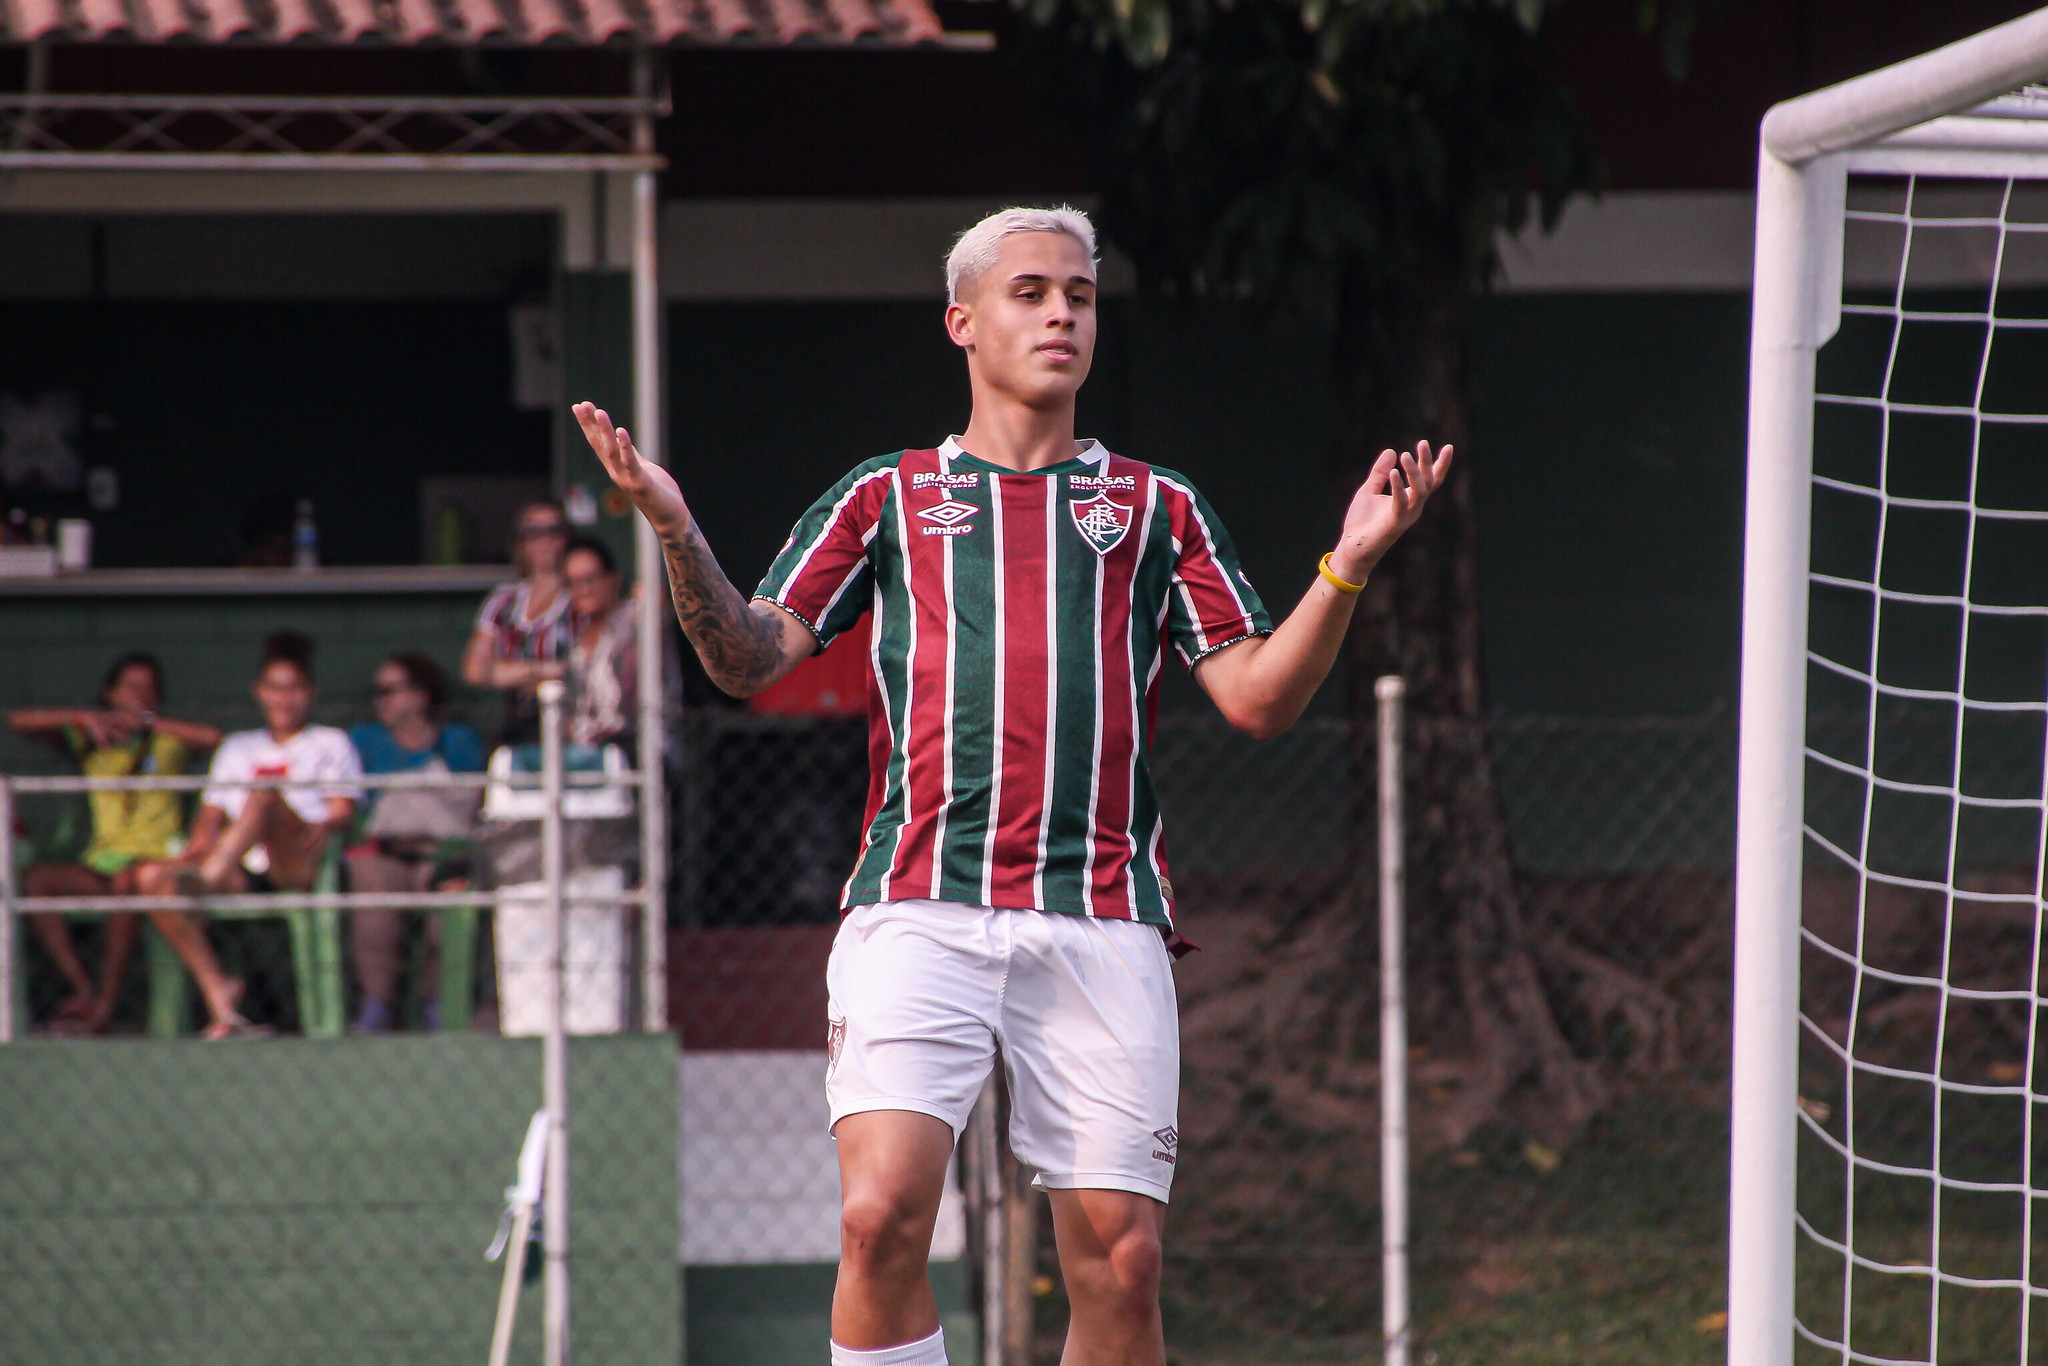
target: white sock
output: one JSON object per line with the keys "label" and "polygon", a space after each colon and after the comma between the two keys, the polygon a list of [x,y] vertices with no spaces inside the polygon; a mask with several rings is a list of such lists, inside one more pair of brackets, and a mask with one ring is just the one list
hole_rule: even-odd
{"label": "white sock", "polygon": [[923,1340],[883,1348],[867,1350],[848,1348],[835,1341],[831,1342],[831,1366],[948,1366],[942,1327]]}

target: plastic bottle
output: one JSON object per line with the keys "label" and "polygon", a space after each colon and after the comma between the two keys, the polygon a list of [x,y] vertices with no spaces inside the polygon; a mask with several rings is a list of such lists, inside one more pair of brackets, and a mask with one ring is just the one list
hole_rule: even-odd
{"label": "plastic bottle", "polygon": [[311,499],[297,500],[292,542],[292,565],[295,570],[313,570],[319,567],[318,534]]}

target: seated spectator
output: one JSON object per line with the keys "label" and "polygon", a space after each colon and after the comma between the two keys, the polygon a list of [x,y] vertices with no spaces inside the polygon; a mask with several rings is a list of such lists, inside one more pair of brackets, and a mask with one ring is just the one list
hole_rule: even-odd
{"label": "seated spectator", "polygon": [[[449,862],[450,843],[467,839],[480,799],[475,789],[373,789],[366,799],[365,839],[347,852],[351,891],[390,893],[462,889],[467,877]],[[448,697],[447,677],[432,660],[415,652],[389,657],[378,666],[372,683],[376,721],[356,726],[349,733],[367,774],[418,772],[481,772],[485,766],[479,738],[469,727],[440,719]],[[369,1033],[390,1029],[394,1015],[405,911],[400,908],[358,907],[351,914],[351,950],[362,995],[354,1030]],[[425,922],[430,950],[421,994],[428,1028],[439,1028],[438,977],[435,961],[442,919],[429,913]]]}
{"label": "seated spectator", "polygon": [[[201,895],[259,890],[307,890],[313,886],[330,841],[354,819],[361,769],[356,751],[343,731],[307,722],[315,692],[311,663],[313,643],[299,632],[281,631],[266,640],[253,692],[265,720],[265,729],[229,734],[215,755],[209,776],[220,783],[262,778],[316,779],[327,786],[283,788],[208,787],[188,845],[176,859],[145,864],[137,875],[138,889],[147,895]],[[206,1038],[219,1039],[266,1032],[243,1018],[238,1009],[245,985],[226,976],[210,946],[203,923],[192,912],[152,912],[152,920],[198,982],[210,1016]]]}
{"label": "seated spectator", "polygon": [[[220,743],[220,731],[212,726],[158,716],[164,690],[161,666],[154,656],[136,651],[117,658],[106,674],[95,709],[28,709],[11,712],[8,723],[19,733],[51,743],[74,759],[86,777],[170,776],[185,773],[188,759]],[[30,897],[129,895],[136,891],[136,870],[143,860],[169,858],[184,826],[179,794],[171,791],[96,791],[88,794],[91,836],[77,863],[38,863],[24,870],[20,891]],[[46,914],[28,917],[36,938],[56,963],[72,992],[53,1015],[53,1031],[103,1033],[108,1029],[139,926],[134,913],[116,913],[106,917],[100,980],[96,988],[76,949],[66,917]]]}
{"label": "seated spectator", "polygon": [[[565,729],[567,743],[591,745],[618,744],[631,752],[635,744],[639,720],[639,658],[637,616],[633,603],[623,599],[614,555],[604,543],[592,538],[577,538],[565,555],[565,575],[572,606],[573,633],[568,676],[570,710]],[[672,730],[679,706],[679,665],[672,643],[664,638],[664,707],[666,727]]]}
{"label": "seated spectator", "polygon": [[473,686],[505,690],[506,712],[498,742],[509,744],[531,743],[538,739],[538,684],[562,676],[569,643],[569,600],[563,584],[563,561],[570,534],[566,513],[553,499],[535,499],[524,505],[513,521],[512,556],[521,577],[494,590],[482,606],[463,658],[463,678]]}

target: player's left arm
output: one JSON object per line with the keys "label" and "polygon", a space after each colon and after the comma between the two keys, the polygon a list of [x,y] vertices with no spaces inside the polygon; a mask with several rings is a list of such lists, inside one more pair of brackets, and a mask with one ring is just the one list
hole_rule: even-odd
{"label": "player's left arm", "polygon": [[[1256,738],[1271,738],[1291,727],[1334,665],[1359,596],[1338,588],[1319,575],[1292,612],[1269,636],[1246,638],[1202,658],[1194,665],[1193,677],[1234,727]],[[1384,451],[1349,505],[1338,545],[1330,554],[1330,570],[1349,584],[1363,585],[1375,565],[1420,515],[1427,500],[1448,475],[1454,448],[1447,445],[1433,456],[1428,442],[1419,442],[1414,453]]]}

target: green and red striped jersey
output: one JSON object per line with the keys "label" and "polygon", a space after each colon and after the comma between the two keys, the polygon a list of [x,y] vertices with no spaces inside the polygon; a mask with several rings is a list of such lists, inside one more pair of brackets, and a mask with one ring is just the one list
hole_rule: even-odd
{"label": "green and red striped jersey", "polygon": [[1169,640],[1186,664],[1272,626],[1215,513],[1184,477],[1089,445],[1077,459],[1021,474],[966,454],[952,438],[939,449],[903,451],[862,463],[821,498],[800,521],[756,593],[806,623],[824,647],[871,609],[869,692],[871,775],[864,846],[842,896],[844,906],[915,897],[1172,924],[1173,898],[1148,757],[1160,670]]}

